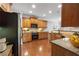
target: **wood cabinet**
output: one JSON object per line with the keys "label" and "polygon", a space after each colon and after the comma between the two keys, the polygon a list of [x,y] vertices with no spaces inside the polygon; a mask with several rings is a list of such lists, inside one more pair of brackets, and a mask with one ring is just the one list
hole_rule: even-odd
{"label": "wood cabinet", "polygon": [[63,3],[62,6],[62,23],[61,21],[62,25],[60,26],[65,27],[79,27],[79,22],[78,24],[79,20],[79,4],[77,3]]}
{"label": "wood cabinet", "polygon": [[39,39],[48,39],[48,32],[39,32],[38,35],[39,35]]}
{"label": "wood cabinet", "polygon": [[47,26],[47,21],[39,20],[38,23],[38,27],[41,28],[46,28]]}
{"label": "wood cabinet", "polygon": [[3,11],[8,12],[12,11],[11,10],[11,3],[0,3],[0,8],[4,9],[3,10]]}
{"label": "wood cabinet", "polygon": [[30,28],[31,26],[31,21],[29,19],[23,18],[22,21],[22,27],[25,28]]}
{"label": "wood cabinet", "polygon": [[51,43],[52,47],[52,56],[76,56],[78,55],[70,51],[59,46]]}
{"label": "wood cabinet", "polygon": [[32,41],[32,34],[30,33],[23,33],[23,39],[22,37],[23,42],[27,42]]}
{"label": "wood cabinet", "polygon": [[33,18],[34,19],[29,20],[31,21],[31,24],[38,24],[38,20]]}
{"label": "wood cabinet", "polygon": [[31,24],[37,24],[38,28],[46,28],[47,26],[47,21],[39,20],[41,19],[31,18],[32,19],[23,18],[22,23],[22,27],[25,28],[31,28]]}

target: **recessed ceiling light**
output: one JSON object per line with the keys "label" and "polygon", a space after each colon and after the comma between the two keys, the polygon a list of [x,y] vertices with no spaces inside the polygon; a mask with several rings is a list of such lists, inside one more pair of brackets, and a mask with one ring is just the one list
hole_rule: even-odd
{"label": "recessed ceiling light", "polygon": [[59,6],[58,4],[58,8],[61,8],[62,7],[61,3]]}
{"label": "recessed ceiling light", "polygon": [[52,12],[53,11],[49,11],[50,15]]}
{"label": "recessed ceiling light", "polygon": [[34,4],[33,3],[32,8],[36,8],[36,5]]}
{"label": "recessed ceiling light", "polygon": [[29,11],[29,13],[32,13],[32,11]]}
{"label": "recessed ceiling light", "polygon": [[43,14],[43,17],[47,16],[45,15],[47,14]]}

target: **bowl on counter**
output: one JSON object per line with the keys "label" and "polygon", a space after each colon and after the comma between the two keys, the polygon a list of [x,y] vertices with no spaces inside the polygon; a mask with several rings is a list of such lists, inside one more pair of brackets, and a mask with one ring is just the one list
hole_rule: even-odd
{"label": "bowl on counter", "polygon": [[70,40],[71,44],[75,47],[79,48],[79,36],[75,35],[71,35]]}

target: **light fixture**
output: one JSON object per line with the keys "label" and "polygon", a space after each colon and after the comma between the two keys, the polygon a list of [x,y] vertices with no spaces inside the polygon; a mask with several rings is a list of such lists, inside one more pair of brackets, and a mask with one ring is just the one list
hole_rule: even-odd
{"label": "light fixture", "polygon": [[32,13],[32,11],[29,11],[29,13]]}
{"label": "light fixture", "polygon": [[47,14],[43,14],[43,17],[47,16],[45,15]]}
{"label": "light fixture", "polygon": [[32,8],[36,8],[36,5],[34,4],[33,3]]}
{"label": "light fixture", "polygon": [[58,4],[58,8],[61,8],[62,7],[61,3],[59,6]]}
{"label": "light fixture", "polygon": [[49,13],[51,14],[52,12],[50,9]]}

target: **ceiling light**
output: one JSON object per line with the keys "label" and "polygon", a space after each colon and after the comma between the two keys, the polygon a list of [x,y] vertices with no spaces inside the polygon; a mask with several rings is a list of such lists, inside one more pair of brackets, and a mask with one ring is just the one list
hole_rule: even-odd
{"label": "ceiling light", "polygon": [[52,12],[53,11],[49,11],[50,15]]}
{"label": "ceiling light", "polygon": [[33,3],[32,8],[36,8],[36,5],[34,4]]}
{"label": "ceiling light", "polygon": [[43,18],[44,17],[47,15],[43,14]]}
{"label": "ceiling light", "polygon": [[29,13],[32,13],[32,11],[29,11]]}
{"label": "ceiling light", "polygon": [[61,8],[62,7],[61,3],[59,6],[58,4],[58,8]]}

